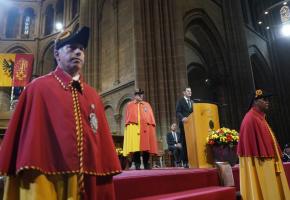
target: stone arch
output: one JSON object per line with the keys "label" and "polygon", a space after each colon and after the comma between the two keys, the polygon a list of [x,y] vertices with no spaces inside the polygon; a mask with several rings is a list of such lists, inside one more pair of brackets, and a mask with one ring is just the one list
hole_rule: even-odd
{"label": "stone arch", "polygon": [[189,86],[190,86],[193,92],[194,90],[196,95],[197,94],[199,95],[198,98],[197,97],[193,97],[194,99],[210,99],[212,98],[210,92],[207,87],[210,86],[206,84],[207,76],[208,73],[205,66],[199,63],[191,62],[187,67],[187,71],[188,79],[193,79],[189,82]]}
{"label": "stone arch", "polygon": [[[184,22],[185,52],[188,80],[188,85],[194,89],[192,92],[192,97],[206,101],[216,102],[224,104],[229,97],[227,86],[225,82],[228,72],[226,68],[227,64],[226,58],[225,47],[222,36],[213,21],[203,9],[193,9],[186,13],[184,17]],[[227,116],[229,115],[226,110],[220,110],[220,119],[221,123],[225,123]]]}
{"label": "stone arch", "polygon": [[118,104],[119,118],[119,123],[120,131],[121,135],[124,135],[125,121],[125,111],[127,103],[131,101],[132,100],[132,96],[130,95],[124,95],[120,100]]}
{"label": "stone arch", "polygon": [[41,59],[41,65],[42,67],[39,73],[42,75],[46,74],[54,70],[57,64],[56,63],[54,56],[54,43],[53,41],[49,43],[44,50]]}
{"label": "stone arch", "polygon": [[119,100],[116,107],[116,110],[120,115],[121,111],[123,104],[127,102],[132,100],[132,94],[126,94],[122,96]]}
{"label": "stone arch", "polygon": [[112,133],[112,134],[116,134],[117,132],[117,126],[115,118],[114,111],[113,107],[110,105],[106,105],[105,107],[105,111],[106,117],[108,121],[109,126]]}
{"label": "stone arch", "polygon": [[255,88],[255,89],[259,89],[260,88],[265,89],[269,91],[273,91],[273,82],[272,71],[265,58],[257,46],[254,45],[249,47],[249,51],[251,66],[254,80]]}
{"label": "stone arch", "polygon": [[9,53],[32,53],[32,52],[26,45],[22,44],[21,44],[15,43],[17,44],[14,44],[5,49],[4,52]]}

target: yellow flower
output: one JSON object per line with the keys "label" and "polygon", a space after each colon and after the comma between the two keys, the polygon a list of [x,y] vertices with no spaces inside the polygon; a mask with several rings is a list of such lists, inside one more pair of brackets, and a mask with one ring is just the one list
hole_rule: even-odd
{"label": "yellow flower", "polygon": [[212,145],[230,145],[232,146],[237,144],[239,139],[238,133],[236,130],[232,130],[228,128],[222,127],[222,128],[215,130],[209,130],[209,132],[207,138],[206,137],[207,144]]}

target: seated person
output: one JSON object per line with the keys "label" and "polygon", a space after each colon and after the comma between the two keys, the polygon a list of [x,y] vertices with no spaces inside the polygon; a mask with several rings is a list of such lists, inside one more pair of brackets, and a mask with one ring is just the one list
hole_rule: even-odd
{"label": "seated person", "polygon": [[170,132],[167,133],[167,138],[168,150],[172,152],[174,157],[175,162],[175,166],[177,167],[181,167],[182,166],[181,161],[182,147],[181,142],[180,133],[176,131],[177,127],[177,124],[175,123],[173,123],[170,128],[171,129]]}

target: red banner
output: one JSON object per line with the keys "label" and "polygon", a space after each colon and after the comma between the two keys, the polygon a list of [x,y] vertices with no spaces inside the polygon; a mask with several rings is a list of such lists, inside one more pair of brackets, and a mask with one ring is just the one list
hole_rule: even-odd
{"label": "red banner", "polygon": [[13,86],[18,87],[23,87],[27,85],[30,81],[32,74],[33,63],[34,57],[33,59],[33,54],[16,54],[15,61],[15,63],[13,73]]}

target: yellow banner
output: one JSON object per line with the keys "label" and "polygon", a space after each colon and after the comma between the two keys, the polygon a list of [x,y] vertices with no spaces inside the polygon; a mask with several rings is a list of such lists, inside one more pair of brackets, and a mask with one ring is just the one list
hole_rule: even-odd
{"label": "yellow banner", "polygon": [[15,61],[15,58],[16,54],[0,54],[0,86],[5,87],[11,87],[12,85],[13,70]]}

